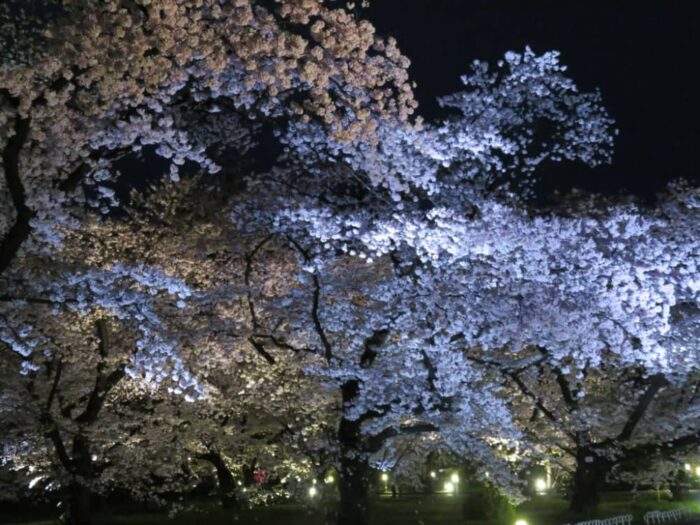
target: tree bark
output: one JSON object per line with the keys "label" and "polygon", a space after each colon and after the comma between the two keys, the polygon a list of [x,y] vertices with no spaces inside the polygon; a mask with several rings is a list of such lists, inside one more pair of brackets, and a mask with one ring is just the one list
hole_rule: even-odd
{"label": "tree bark", "polygon": [[199,456],[209,462],[215,467],[221,504],[223,509],[232,509],[238,507],[238,501],[235,490],[235,481],[233,475],[221,455],[217,452],[210,452]]}
{"label": "tree bark", "polygon": [[67,521],[68,525],[92,525],[92,493],[80,480],[74,479],[68,488],[66,508]]}
{"label": "tree bark", "polygon": [[369,475],[370,471],[367,459],[358,454],[353,454],[350,450],[346,450],[341,457],[338,479],[338,487],[340,497],[338,519],[338,525],[367,525],[369,521]]}
{"label": "tree bark", "polygon": [[[0,241],[0,275],[10,266],[22,245],[29,236],[31,232],[30,222],[34,215],[33,211],[26,205],[26,195],[22,180],[19,172],[20,154],[29,134],[30,122],[28,118],[22,118],[18,115],[15,120],[15,133],[7,142],[2,152],[3,167],[7,190],[9,191],[16,213],[15,221],[10,229]],[[13,105],[17,106],[19,101],[10,97]]]}
{"label": "tree bark", "polygon": [[93,467],[90,455],[89,442],[85,436],[78,434],[73,438],[72,453],[73,478],[68,488],[66,505],[67,517],[67,521],[69,525],[92,525],[93,509],[93,495],[86,483],[93,478]]}
{"label": "tree bark", "polygon": [[[362,438],[361,430],[363,418],[353,419],[342,417],[338,429],[338,439],[340,447],[340,467],[338,473],[339,506],[338,519],[338,525],[368,525],[370,512],[369,503],[369,476],[370,472],[365,444]],[[344,409],[352,407],[359,394],[360,385],[357,380],[351,380],[344,383],[341,387],[342,400]]]}
{"label": "tree bark", "polygon": [[570,510],[574,512],[586,514],[590,513],[598,507],[600,491],[611,468],[607,461],[601,458],[587,448],[580,448],[577,452],[577,465],[572,482],[572,489],[570,501]]}

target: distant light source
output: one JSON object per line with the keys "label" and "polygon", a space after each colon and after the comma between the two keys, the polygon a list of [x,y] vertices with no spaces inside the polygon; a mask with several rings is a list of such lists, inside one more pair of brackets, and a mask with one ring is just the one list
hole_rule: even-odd
{"label": "distant light source", "polygon": [[34,478],[29,482],[28,487],[30,489],[31,489],[45,476],[39,476]]}
{"label": "distant light source", "polygon": [[308,493],[311,498],[315,497],[317,495],[317,491],[316,487],[313,486],[309,488]]}
{"label": "distant light source", "polygon": [[455,484],[459,483],[459,476],[457,473],[453,473],[450,478],[451,482]]}
{"label": "distant light source", "polygon": [[535,487],[538,492],[545,492],[547,488],[547,484],[544,478],[537,478],[535,481]]}
{"label": "distant light source", "polygon": [[685,463],[684,466],[685,471],[691,471],[692,469],[691,465],[689,463]]}
{"label": "distant light source", "polygon": [[434,479],[436,478],[436,473],[435,471],[431,471],[430,473],[430,477]]}
{"label": "distant light source", "polygon": [[696,474],[696,475],[700,476],[700,466],[697,466],[695,470]]}
{"label": "distant light source", "polygon": [[385,482],[387,482],[389,478],[388,474],[386,473],[382,473],[381,476],[381,480]]}
{"label": "distant light source", "polygon": [[445,482],[444,487],[445,492],[449,493],[453,493],[455,488],[455,487],[453,483],[448,481],[449,482]]}
{"label": "distant light source", "polygon": [[325,483],[328,484],[330,484],[334,482],[334,476],[332,475],[328,475],[325,479]]}
{"label": "distant light source", "polygon": [[519,519],[515,521],[514,525],[528,525],[528,523],[526,520],[522,519]]}

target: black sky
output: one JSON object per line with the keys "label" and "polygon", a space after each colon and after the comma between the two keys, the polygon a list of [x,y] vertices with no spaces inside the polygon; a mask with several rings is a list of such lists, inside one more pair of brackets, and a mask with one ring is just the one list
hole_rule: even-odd
{"label": "black sky", "polygon": [[620,134],[617,140],[613,166],[594,169],[567,166],[545,174],[562,187],[574,186],[605,192],[630,192],[647,195],[659,190],[671,179],[683,176],[700,182],[696,158],[700,145],[700,60],[700,0],[615,1],[567,0],[550,1],[456,0],[372,0],[370,9],[364,13],[382,34],[396,37],[402,50],[412,61],[411,74],[418,84],[417,93],[423,115],[430,116],[436,112],[435,97],[460,89],[459,76],[467,71],[471,61],[477,58],[493,62],[509,50],[522,50],[527,44],[539,53],[552,49],[561,50],[563,63],[569,66],[569,73],[582,89],[600,88],[606,105],[617,121]]}

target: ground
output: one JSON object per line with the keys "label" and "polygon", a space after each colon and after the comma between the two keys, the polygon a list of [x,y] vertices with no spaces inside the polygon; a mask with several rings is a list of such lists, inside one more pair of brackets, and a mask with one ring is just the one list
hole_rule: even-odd
{"label": "ground", "polygon": [[[100,516],[96,522],[100,525],[205,525],[324,525],[324,513],[321,507],[306,507],[291,504],[273,506],[234,513],[216,510],[179,514],[171,520],[159,513],[117,513]],[[452,496],[436,495],[399,498],[380,498],[374,502],[373,525],[495,525],[486,521],[464,520],[461,516],[461,499]],[[680,503],[668,501],[654,493],[642,493],[635,499],[631,493],[609,493],[604,495],[603,501],[596,515],[587,518],[612,516],[631,513],[635,516],[635,523],[643,524],[642,515],[651,510],[667,510],[673,508],[684,507],[698,514],[700,524],[700,494],[691,494],[687,501]],[[517,507],[513,519],[525,519],[529,525],[562,525],[578,518],[567,515],[567,503],[563,498],[554,496],[539,496]],[[14,521],[0,516],[0,524],[45,525],[55,525],[56,521]]]}

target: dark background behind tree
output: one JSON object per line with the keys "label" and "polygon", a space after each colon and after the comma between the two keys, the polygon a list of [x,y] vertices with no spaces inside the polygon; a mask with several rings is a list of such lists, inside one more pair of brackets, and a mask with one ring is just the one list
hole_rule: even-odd
{"label": "dark background behind tree", "polygon": [[561,51],[563,63],[569,65],[569,73],[583,91],[600,87],[606,105],[617,122],[619,130],[613,165],[593,170],[569,164],[543,174],[551,187],[579,187],[606,193],[629,192],[646,197],[663,188],[668,181],[680,177],[700,182],[697,153],[700,143],[700,76],[693,72],[700,57],[700,2],[689,0],[648,0],[640,2],[627,0],[373,0],[366,15],[376,26],[379,33],[396,37],[402,50],[412,61],[411,76],[418,84],[416,93],[421,105],[419,112],[429,118],[439,113],[435,97],[459,90],[459,75],[466,73],[473,58],[493,62],[509,50],[521,51],[528,44],[538,53],[554,48]]}

